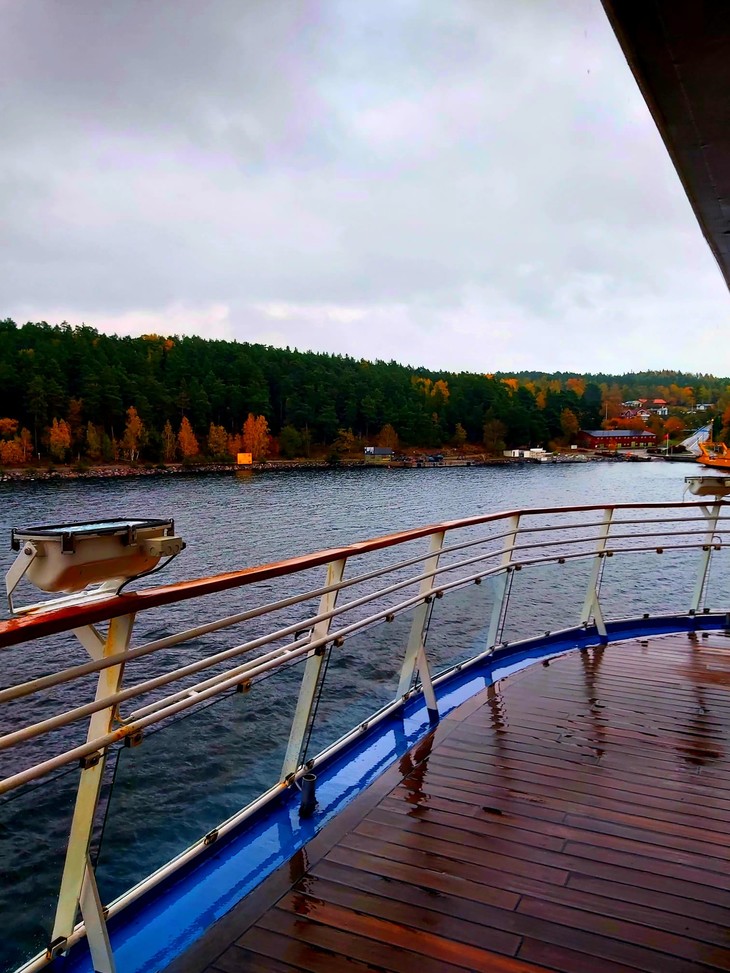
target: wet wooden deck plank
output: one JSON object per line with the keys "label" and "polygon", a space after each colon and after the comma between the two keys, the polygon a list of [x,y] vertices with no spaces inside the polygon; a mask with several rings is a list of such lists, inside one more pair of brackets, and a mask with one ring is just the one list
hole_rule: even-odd
{"label": "wet wooden deck plank", "polygon": [[477,969],[506,973],[655,971],[659,973],[730,970],[730,853],[726,842],[730,811],[730,641],[718,635],[708,639],[668,636],[567,655],[504,680],[444,720],[435,735],[382,780],[378,792],[316,838],[312,856],[264,884],[234,932],[229,922],[213,962],[176,966],[187,973],[237,973],[267,969],[274,973],[382,970],[397,973],[461,973]]}

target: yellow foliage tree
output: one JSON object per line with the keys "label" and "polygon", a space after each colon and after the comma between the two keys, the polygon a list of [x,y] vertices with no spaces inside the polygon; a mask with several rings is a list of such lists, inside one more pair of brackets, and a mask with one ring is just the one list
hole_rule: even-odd
{"label": "yellow foliage tree", "polygon": [[87,424],[85,435],[86,449],[86,455],[93,460],[97,460],[102,456],[101,437],[97,428],[90,420]]}
{"label": "yellow foliage tree", "polygon": [[163,457],[165,463],[174,462],[177,450],[177,440],[169,420],[167,420],[163,429],[162,435]]}
{"label": "yellow foliage tree", "polygon": [[460,448],[465,444],[467,437],[466,431],[463,425],[459,422],[457,422],[455,428],[454,436],[452,438],[452,443],[455,447]]}
{"label": "yellow foliage tree", "polygon": [[382,427],[377,438],[377,445],[386,448],[397,450],[399,445],[399,438],[397,432],[391,424],[387,424]]}
{"label": "yellow foliage tree", "polygon": [[585,391],[586,383],[584,379],[579,377],[572,377],[567,380],[566,385],[567,389],[574,392],[578,397],[582,397]]}
{"label": "yellow foliage tree", "polygon": [[228,434],[223,426],[211,423],[209,429],[207,441],[208,452],[211,457],[220,460],[226,460],[228,457]]}
{"label": "yellow foliage tree", "polygon": [[444,404],[448,401],[450,394],[447,382],[444,380],[439,379],[434,383],[432,393],[431,391],[431,396],[439,405]]}
{"label": "yellow foliage tree", "polygon": [[134,407],[131,405],[127,411],[127,420],[122,441],[122,448],[129,458],[130,462],[136,461],[139,456],[139,450],[144,432],[144,427],[142,421]]}
{"label": "yellow foliage tree", "polygon": [[561,427],[566,444],[571,444],[576,442],[578,432],[580,427],[578,418],[574,412],[568,408],[561,410],[560,421]]}
{"label": "yellow foliage tree", "polygon": [[243,425],[242,438],[242,451],[251,453],[254,461],[258,461],[265,458],[268,454],[270,437],[268,424],[266,418],[262,415],[255,416],[250,412]]}

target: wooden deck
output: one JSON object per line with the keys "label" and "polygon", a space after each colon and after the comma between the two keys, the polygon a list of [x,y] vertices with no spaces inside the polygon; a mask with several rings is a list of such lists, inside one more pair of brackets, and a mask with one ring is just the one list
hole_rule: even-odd
{"label": "wooden deck", "polygon": [[207,937],[170,969],[183,973],[392,971],[426,973],[528,973],[536,971],[685,973],[695,970],[730,970],[730,745],[730,639],[714,634],[709,637],[668,636],[571,654],[511,676],[461,707],[240,906],[213,927]]}

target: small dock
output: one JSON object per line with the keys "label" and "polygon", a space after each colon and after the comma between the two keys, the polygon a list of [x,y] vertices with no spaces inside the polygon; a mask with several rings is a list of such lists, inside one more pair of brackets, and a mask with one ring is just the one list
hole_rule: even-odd
{"label": "small dock", "polygon": [[207,933],[168,973],[296,973],[363,973],[381,970],[396,973],[534,973],[551,970],[566,973],[686,973],[730,968],[730,638],[668,635],[569,654],[510,676],[460,707],[282,868]]}

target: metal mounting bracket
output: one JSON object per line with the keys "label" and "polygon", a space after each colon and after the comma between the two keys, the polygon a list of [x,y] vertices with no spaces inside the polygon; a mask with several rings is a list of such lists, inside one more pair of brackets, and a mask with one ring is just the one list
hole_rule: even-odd
{"label": "metal mounting bracket", "polygon": [[33,562],[39,555],[38,549],[32,541],[26,541],[18,555],[5,576],[5,581],[8,604],[10,613],[14,614],[12,595],[15,590]]}

